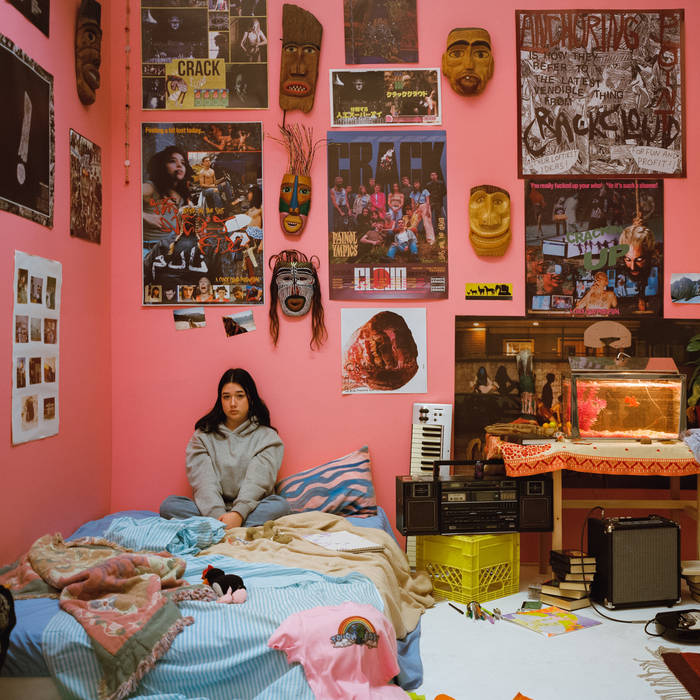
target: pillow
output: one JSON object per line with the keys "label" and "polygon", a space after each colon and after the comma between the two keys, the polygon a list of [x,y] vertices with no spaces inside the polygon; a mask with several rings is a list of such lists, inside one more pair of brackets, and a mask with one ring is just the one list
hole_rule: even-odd
{"label": "pillow", "polygon": [[293,512],[314,511],[323,511],[344,516],[365,517],[377,515],[377,508],[368,447],[364,447],[342,457],[282,479],[276,484],[276,493],[288,501]]}

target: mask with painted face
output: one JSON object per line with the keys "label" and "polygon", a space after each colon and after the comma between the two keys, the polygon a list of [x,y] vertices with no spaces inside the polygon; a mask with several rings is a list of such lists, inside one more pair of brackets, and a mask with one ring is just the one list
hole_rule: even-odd
{"label": "mask with painted face", "polygon": [[455,28],[448,35],[446,50],[442,58],[442,72],[448,79],[453,90],[463,96],[479,95],[484,90],[494,71],[494,62],[491,47],[491,41],[489,33],[485,30],[480,28]]}
{"label": "mask with painted face", "polygon": [[311,178],[304,175],[297,175],[290,173],[285,173],[282,178],[279,203],[280,223],[284,232],[290,235],[297,235],[301,234],[306,224],[311,202]]}
{"label": "mask with painted face", "polygon": [[75,58],[77,90],[80,101],[86,105],[94,104],[96,97],[96,91],[100,85],[101,45],[102,31],[100,26],[101,18],[101,5],[95,0],[82,0],[78,13],[75,36]]}
{"label": "mask with painted face", "polygon": [[510,218],[510,198],[506,191],[498,187],[490,185],[482,185],[471,189],[469,203],[470,241],[477,255],[484,256],[502,256],[508,247],[511,239]]}

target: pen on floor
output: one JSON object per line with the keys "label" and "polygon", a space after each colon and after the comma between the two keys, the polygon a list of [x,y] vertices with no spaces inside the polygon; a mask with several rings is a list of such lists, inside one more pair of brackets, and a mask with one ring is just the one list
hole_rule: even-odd
{"label": "pen on floor", "polygon": [[448,602],[448,605],[454,609],[461,614],[464,615],[464,612],[459,608],[451,603]]}

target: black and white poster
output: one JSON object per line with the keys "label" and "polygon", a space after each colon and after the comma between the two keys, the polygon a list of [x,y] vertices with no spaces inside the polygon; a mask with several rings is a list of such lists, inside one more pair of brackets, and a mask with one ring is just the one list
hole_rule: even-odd
{"label": "black and white poster", "polygon": [[34,25],[47,36],[49,36],[50,6],[50,0],[8,0],[8,2],[16,8]]}
{"label": "black and white poster", "polygon": [[684,177],[686,172],[684,97],[683,10],[516,10],[518,90],[519,176],[592,176],[615,177],[635,176]]}

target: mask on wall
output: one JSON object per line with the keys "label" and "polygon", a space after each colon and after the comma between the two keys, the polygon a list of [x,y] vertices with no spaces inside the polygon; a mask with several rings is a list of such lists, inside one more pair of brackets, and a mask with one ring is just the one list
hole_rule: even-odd
{"label": "mask on wall", "polygon": [[448,35],[446,50],[442,57],[442,72],[448,79],[453,90],[463,96],[479,95],[484,90],[494,71],[494,62],[491,47],[491,41],[489,33],[485,30],[480,28],[455,28]]}
{"label": "mask on wall", "polygon": [[296,5],[284,4],[282,25],[282,51],[280,77],[280,90],[279,103],[282,110],[300,110],[307,113],[313,108],[318,71],[323,27],[312,14]]}
{"label": "mask on wall", "polygon": [[506,191],[498,187],[490,185],[480,185],[471,189],[469,204],[470,241],[477,255],[484,256],[502,256],[508,247],[511,239],[510,221],[511,217],[509,196]]}
{"label": "mask on wall", "polygon": [[101,48],[102,32],[100,25],[101,19],[101,5],[95,0],[82,0],[78,13],[75,36],[75,57],[77,88],[78,95],[81,102],[86,105],[94,104],[96,97],[96,91],[100,85]]}
{"label": "mask on wall", "polygon": [[291,317],[301,317],[312,311],[312,337],[310,347],[318,349],[327,338],[317,270],[319,262],[315,255],[309,258],[298,250],[284,250],[270,258],[269,264],[273,271],[270,283],[270,333],[276,346],[279,334],[279,321],[277,311],[278,302],[284,314]]}

